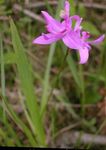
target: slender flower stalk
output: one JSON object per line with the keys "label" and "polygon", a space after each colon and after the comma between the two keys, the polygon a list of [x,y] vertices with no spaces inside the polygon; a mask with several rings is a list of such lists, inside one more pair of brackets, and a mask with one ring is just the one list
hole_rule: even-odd
{"label": "slender flower stalk", "polygon": [[54,79],[53,87],[52,88],[50,92],[48,100],[50,99],[55,88],[56,84],[58,81],[63,69],[65,62],[67,59],[69,53],[69,49],[67,49],[66,53],[62,62],[61,67],[59,70],[58,74],[57,75]]}
{"label": "slender flower stalk", "polygon": [[[64,43],[65,45],[71,49],[77,50],[79,52],[80,58],[80,62],[78,63],[82,64],[86,63],[89,57],[89,53],[91,49],[91,45],[96,44],[98,44],[104,40],[105,35],[100,36],[99,38],[93,41],[89,41],[88,39],[90,38],[90,33],[86,31],[82,31],[82,25],[81,27],[82,18],[81,18],[77,15],[71,16],[70,18],[69,14],[70,10],[70,5],[68,1],[69,0],[66,0],[64,6],[64,10],[61,11],[60,16],[61,17],[63,21],[59,22],[59,21],[55,19],[51,16],[45,11],[42,11],[42,14],[46,22],[46,27],[48,34],[42,33],[42,35],[33,40],[33,43],[36,44],[50,44],[57,41],[61,39]],[[74,27],[72,27],[72,23],[74,19],[76,23]]]}

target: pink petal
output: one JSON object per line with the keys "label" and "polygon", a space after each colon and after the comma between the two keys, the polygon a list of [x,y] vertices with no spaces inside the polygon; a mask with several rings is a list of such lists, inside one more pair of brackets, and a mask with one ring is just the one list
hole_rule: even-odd
{"label": "pink petal", "polygon": [[69,33],[62,38],[63,41],[66,46],[72,49],[79,49],[83,46],[82,42],[77,33],[72,31],[72,32]]}
{"label": "pink petal", "polygon": [[61,10],[60,16],[62,16],[60,17],[66,20],[70,19],[69,18],[70,10],[70,4],[68,0],[66,0],[64,4],[64,10]]}
{"label": "pink petal", "polygon": [[86,63],[89,57],[89,49],[85,48],[84,49],[80,49],[79,52],[80,58],[80,62],[78,63],[82,64]]}
{"label": "pink petal", "polygon": [[41,11],[42,14],[45,19],[47,24],[51,23],[49,22],[52,21],[55,19],[45,11]]}
{"label": "pink petal", "polygon": [[48,24],[46,27],[47,31],[54,34],[59,33],[65,30],[65,26],[64,28],[63,24],[61,24],[58,26],[55,24]]}
{"label": "pink petal", "polygon": [[83,31],[82,34],[82,38],[84,41],[90,37],[90,33],[89,32]]}
{"label": "pink petal", "polygon": [[43,33],[42,35],[37,38],[33,40],[33,44],[50,44],[54,42],[55,42],[60,39],[62,35],[61,34],[55,35],[51,33],[45,34]]}
{"label": "pink petal", "polygon": [[104,40],[105,36],[106,35],[103,35],[101,36],[97,39],[93,41],[88,41],[89,44],[98,44],[102,42]]}
{"label": "pink petal", "polygon": [[80,30],[81,28],[80,23],[81,25],[82,19],[83,18],[81,18],[77,15],[75,15],[71,17],[71,19],[76,21],[75,28],[74,26],[74,31]]}
{"label": "pink petal", "polygon": [[70,10],[70,4],[68,0],[66,0],[65,3],[64,9],[66,14],[66,16],[68,16],[69,18]]}
{"label": "pink petal", "polygon": [[72,21],[71,17],[68,18],[63,20],[61,23],[65,30],[66,28],[67,32],[69,29],[69,32],[71,28],[72,30]]}
{"label": "pink petal", "polygon": [[41,11],[46,21],[47,25],[48,26],[46,26],[48,31],[52,33],[61,32],[63,29],[64,28],[62,24],[51,16],[45,11]]}

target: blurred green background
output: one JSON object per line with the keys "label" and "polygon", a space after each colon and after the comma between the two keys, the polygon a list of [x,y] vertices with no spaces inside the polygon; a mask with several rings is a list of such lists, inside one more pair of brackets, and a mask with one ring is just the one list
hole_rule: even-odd
{"label": "blurred green background", "polygon": [[[0,0],[0,65],[1,69],[0,78],[1,76],[0,85],[0,146],[19,146],[26,147],[24,146],[37,147],[66,147],[91,148],[98,147],[105,149],[106,147],[106,106],[106,40],[101,44],[96,46],[92,46],[89,59],[87,63],[83,65],[78,64],[79,58],[76,52],[72,50],[65,61],[64,66],[62,66],[64,59],[66,53],[67,47],[60,41],[51,45],[45,46],[32,44],[33,39],[38,36],[43,32],[45,32],[45,26],[44,21],[41,15],[41,10],[45,10],[58,20],[60,17],[60,12],[64,4],[64,0]],[[83,19],[82,27],[91,33],[91,39],[95,39],[101,35],[106,33],[106,0],[69,0],[71,6],[70,15],[80,15]],[[61,65],[62,70],[58,77],[58,75]],[[89,135],[90,141],[87,139]],[[98,143],[97,137],[99,141]]]}

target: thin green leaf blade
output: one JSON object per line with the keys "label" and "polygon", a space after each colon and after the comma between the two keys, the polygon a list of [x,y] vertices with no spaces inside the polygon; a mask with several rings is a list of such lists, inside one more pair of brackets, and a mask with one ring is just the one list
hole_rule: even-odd
{"label": "thin green leaf blade", "polygon": [[12,19],[10,21],[11,32],[12,34],[12,39],[13,47],[15,51],[16,57],[16,62],[19,76],[20,80],[20,82],[23,94],[25,95],[27,107],[31,117],[33,123],[35,127],[36,132],[39,143],[39,144],[44,145],[45,145],[45,135],[44,130],[40,117],[39,112],[39,108],[37,103],[37,99],[35,95],[33,81],[31,70],[31,66],[29,62],[25,53],[25,51],[19,36],[18,32],[14,23]]}

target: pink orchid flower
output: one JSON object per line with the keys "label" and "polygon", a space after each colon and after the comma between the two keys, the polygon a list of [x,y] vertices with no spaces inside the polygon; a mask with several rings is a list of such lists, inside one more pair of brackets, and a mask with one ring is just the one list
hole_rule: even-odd
{"label": "pink orchid flower", "polygon": [[[70,9],[70,5],[68,1],[68,0],[65,1],[64,9],[65,10],[61,11],[61,17],[63,20],[64,21],[60,22],[57,20],[53,18],[45,11],[42,11],[42,13],[46,22],[46,28],[48,32],[47,34],[43,33],[42,34],[42,35],[35,39],[33,41],[34,44],[50,44],[59,40],[60,40],[61,38],[65,45],[71,49],[73,49],[78,50],[80,57],[80,64],[83,64],[87,62],[89,56],[89,52],[92,44],[98,44],[104,40],[105,35],[100,36],[99,38],[93,41],[88,41],[88,40],[90,36],[89,32],[83,31],[82,32],[82,27],[80,25],[82,21],[82,17],[81,19],[78,15],[75,15],[70,17],[69,15]],[[76,22],[74,28],[72,26],[72,21],[75,20]]]}

